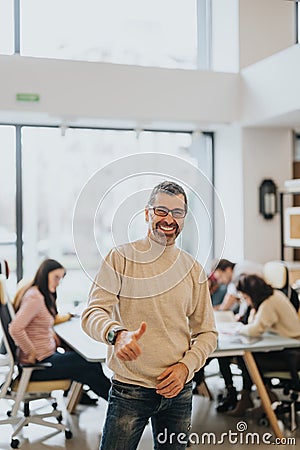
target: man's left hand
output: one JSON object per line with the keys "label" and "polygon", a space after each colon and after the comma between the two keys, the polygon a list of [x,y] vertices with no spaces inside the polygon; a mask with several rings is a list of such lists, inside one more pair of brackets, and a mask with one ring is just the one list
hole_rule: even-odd
{"label": "man's left hand", "polygon": [[172,398],[179,394],[183,388],[185,384],[189,372],[187,366],[183,363],[179,362],[171,366],[164,371],[157,379],[159,383],[156,387],[156,392],[166,398]]}

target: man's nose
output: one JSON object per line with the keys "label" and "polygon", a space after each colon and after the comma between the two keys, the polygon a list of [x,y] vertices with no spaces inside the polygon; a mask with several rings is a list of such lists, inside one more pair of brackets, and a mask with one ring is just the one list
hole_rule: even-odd
{"label": "man's nose", "polygon": [[174,219],[170,211],[167,216],[166,215],[165,219],[168,223],[172,223],[174,220]]}

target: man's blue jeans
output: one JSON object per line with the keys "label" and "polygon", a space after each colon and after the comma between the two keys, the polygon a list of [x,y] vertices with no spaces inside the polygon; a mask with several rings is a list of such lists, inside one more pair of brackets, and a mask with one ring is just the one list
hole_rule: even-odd
{"label": "man's blue jeans", "polygon": [[108,409],[101,442],[100,446],[100,450],[135,450],[137,447],[145,427],[151,417],[154,445],[154,450],[163,449],[181,450],[185,449],[188,441],[191,427],[192,391],[192,382],[187,383],[179,394],[175,398],[167,399],[156,393],[155,389],[146,388],[135,385],[126,384],[113,380],[110,392],[109,399]]}

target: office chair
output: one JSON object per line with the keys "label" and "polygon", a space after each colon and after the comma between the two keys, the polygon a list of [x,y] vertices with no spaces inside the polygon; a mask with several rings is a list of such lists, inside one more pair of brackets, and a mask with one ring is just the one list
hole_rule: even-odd
{"label": "office chair", "polygon": [[299,309],[299,298],[297,292],[290,286],[289,281],[289,271],[287,266],[284,261],[269,261],[264,265],[263,270],[263,274],[265,281],[269,284],[275,289],[277,289],[281,291],[288,297],[298,313]]}
{"label": "office chair", "polygon": [[[300,393],[300,371],[298,371],[300,352],[294,349],[285,349],[282,353],[286,363],[287,369],[286,371],[266,371],[262,374],[265,383],[267,383],[274,389],[282,389],[283,394],[290,397],[281,401],[275,407],[274,411],[278,419],[280,420],[293,431],[298,427],[296,414],[300,409],[300,402],[297,400]],[[268,422],[264,414],[259,419],[258,423],[262,425],[268,425]]]}
{"label": "office chair", "polygon": [[[300,410],[300,402],[297,401],[300,390],[300,372],[297,364],[299,356],[298,350],[288,349],[283,350],[287,371],[269,371],[263,373],[263,380],[275,389],[281,388],[284,395],[289,395],[289,399],[281,401],[274,410],[277,417],[286,423],[285,415],[289,415],[289,425],[292,432],[297,428],[296,412]],[[297,312],[299,311],[299,300],[297,292],[289,285],[289,273],[286,264],[282,261],[270,261],[264,265],[264,277],[266,282],[270,284],[274,288],[280,290],[287,295]],[[267,418],[263,415],[259,420],[259,424],[267,424]],[[277,384],[273,384],[276,379]]]}
{"label": "office chair", "polygon": [[[8,331],[9,324],[12,320],[10,310],[6,300],[5,277],[0,274],[0,322],[3,334],[3,339],[10,362],[9,369],[5,382],[1,385],[0,399],[6,399],[13,400],[12,410],[7,412],[7,418],[0,420],[0,424],[9,424],[13,426],[14,430],[11,436],[11,448],[19,448],[20,441],[17,437],[23,428],[31,423],[40,425],[56,429],[57,432],[64,431],[66,439],[72,438],[72,433],[62,422],[62,416],[61,411],[57,409],[57,404],[51,393],[55,390],[68,390],[72,381],[68,380],[30,381],[33,370],[46,370],[52,365],[48,363],[42,363],[23,365],[19,365],[16,361],[16,346]],[[30,411],[30,402],[39,399],[46,399],[52,402],[52,411],[43,414]],[[46,420],[52,417],[56,419],[57,423]],[[21,403],[23,406],[23,413],[20,412]]]}

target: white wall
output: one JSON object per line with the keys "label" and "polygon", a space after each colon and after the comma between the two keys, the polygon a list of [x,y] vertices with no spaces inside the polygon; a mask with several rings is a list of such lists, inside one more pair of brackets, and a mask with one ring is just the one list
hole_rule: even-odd
{"label": "white wall", "polygon": [[239,59],[240,67],[242,68],[282,50],[294,44],[296,39],[295,34],[295,3],[291,1],[279,0],[239,0]]}
{"label": "white wall", "polygon": [[[226,239],[223,256],[233,261],[248,259],[260,262],[264,262],[274,259],[280,259],[280,221],[278,213],[272,220],[267,221],[259,213],[259,186],[264,178],[272,178],[281,191],[285,180],[292,178],[292,168],[293,136],[291,130],[271,128],[267,129],[259,128],[243,128],[236,125],[223,128],[216,133],[215,152],[216,167],[215,174],[215,184],[223,205],[226,221]],[[216,216],[216,239],[219,258],[222,245],[222,230],[219,226],[218,216]]]}
{"label": "white wall", "polygon": [[239,126],[228,126],[218,130],[215,134],[215,185],[224,209],[225,219],[225,234],[226,240],[224,244],[223,237],[222,222],[216,213],[215,217],[216,247],[216,257],[220,257],[223,249],[223,256],[234,261],[242,260],[244,257],[243,215],[243,183],[242,138],[241,130]]}
{"label": "white wall", "polygon": [[296,39],[295,24],[295,5],[293,1],[277,0],[212,0],[212,15],[213,19],[212,36],[212,64],[213,70],[217,70],[233,72],[238,72],[240,68],[245,67],[263,59],[295,44]]}
{"label": "white wall", "polygon": [[[239,112],[239,86],[237,74],[219,73],[200,71],[177,70],[120,65],[104,63],[93,63],[22,57],[16,56],[0,56],[0,72],[1,76],[0,93],[0,120],[5,120],[8,112],[46,114],[44,120],[65,118],[69,121],[75,121],[79,124],[87,119],[122,120],[147,126],[154,121],[179,122],[198,124],[202,124],[202,128],[216,122],[226,123],[237,119]],[[16,103],[16,93],[40,93],[40,102],[36,104],[32,103]]]}
{"label": "white wall", "polygon": [[239,43],[238,0],[212,0],[212,69],[217,71],[234,72],[239,72]]}
{"label": "white wall", "polygon": [[253,124],[259,124],[300,109],[300,43],[260,62],[246,68],[241,71],[242,83],[242,103],[241,107],[242,119],[244,123]]}
{"label": "white wall", "polygon": [[278,214],[271,220],[266,220],[259,213],[259,186],[264,178],[272,178],[279,190],[283,190],[284,180],[292,178],[292,163],[293,135],[291,131],[287,129],[265,129],[245,128],[242,134],[243,158],[243,195],[244,209],[243,213],[244,221],[244,258],[261,262],[276,259],[280,259],[280,219]]}

